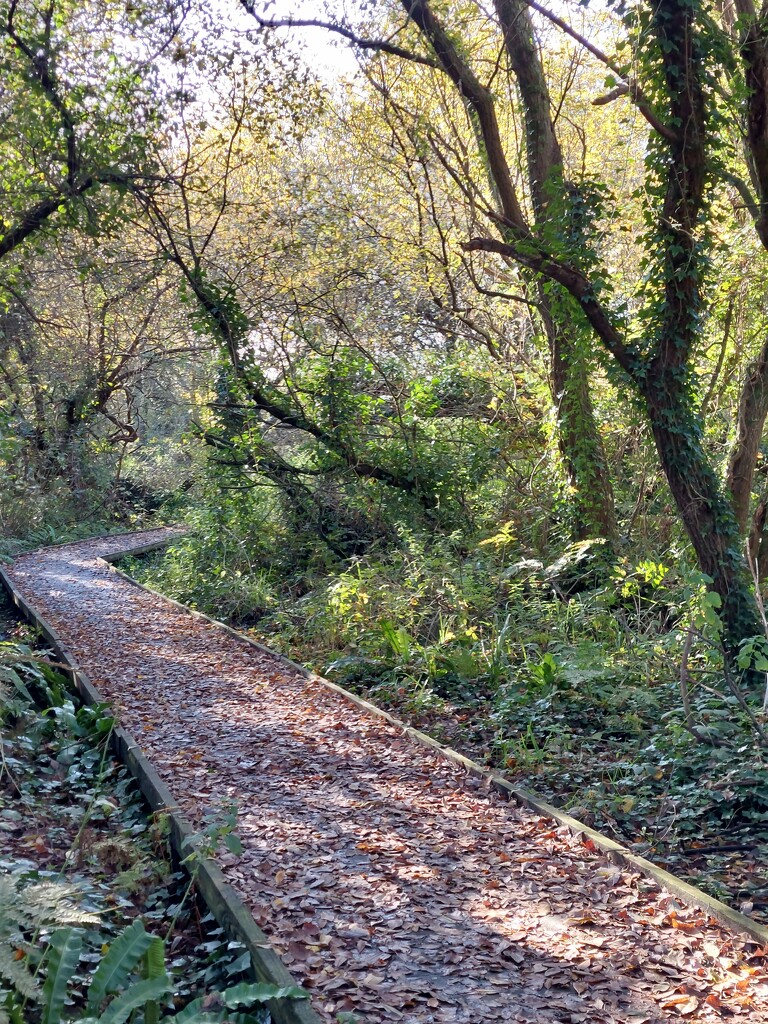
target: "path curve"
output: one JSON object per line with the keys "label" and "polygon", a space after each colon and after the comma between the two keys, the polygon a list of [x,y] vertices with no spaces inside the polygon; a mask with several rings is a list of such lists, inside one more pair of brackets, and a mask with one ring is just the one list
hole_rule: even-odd
{"label": "path curve", "polygon": [[6,572],[19,592],[54,628],[92,681],[117,708],[120,722],[138,741],[191,820],[236,802],[244,854],[220,858],[224,871],[293,973],[313,994],[313,1006],[326,1022],[352,1010],[365,1022],[503,1024],[640,1024],[671,1020],[710,1021],[732,1016],[768,1024],[765,961],[749,940],[736,938],[640,877],[616,866],[550,821],[496,798],[454,764],[408,740],[401,732],[214,625],[124,581],[101,558],[159,538],[160,530],[45,549],[19,558]]}

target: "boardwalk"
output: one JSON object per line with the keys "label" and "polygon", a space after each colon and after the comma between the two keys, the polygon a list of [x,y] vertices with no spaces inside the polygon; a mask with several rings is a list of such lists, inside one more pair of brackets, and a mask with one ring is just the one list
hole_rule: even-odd
{"label": "boardwalk", "polygon": [[49,549],[20,558],[8,572],[19,591],[54,627],[97,687],[118,709],[120,722],[140,743],[188,816],[195,820],[235,802],[244,853],[221,858],[225,872],[297,979],[312,991],[315,1010],[329,1023],[352,1010],[365,1022],[496,1024],[516,1022],[631,1022],[722,1019],[723,1014],[768,1023],[768,987],[753,943],[730,936],[643,879],[621,870],[566,832],[529,811],[501,802],[436,753],[412,744],[402,733],[204,620],[188,616],[170,604],[125,582],[98,558],[138,544],[135,534]]}

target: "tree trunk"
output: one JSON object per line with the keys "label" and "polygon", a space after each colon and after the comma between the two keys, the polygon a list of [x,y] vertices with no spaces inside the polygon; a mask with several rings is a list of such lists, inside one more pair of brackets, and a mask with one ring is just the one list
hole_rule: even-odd
{"label": "tree trunk", "polygon": [[752,519],[748,549],[748,554],[753,568],[756,569],[758,582],[762,585],[768,577],[768,494],[764,493],[759,500]]}
{"label": "tree trunk", "polygon": [[701,445],[701,426],[685,395],[671,384],[656,386],[649,380],[645,396],[649,419],[661,462],[674,499],[696,554],[701,570],[713,580],[712,589],[719,594],[722,604],[719,612],[724,626],[724,642],[726,650],[733,655],[742,639],[762,633],[756,602],[751,590],[745,562],[740,549],[740,541],[735,514]]}
{"label": "tree trunk", "polygon": [[[551,302],[548,291],[540,286],[539,298],[552,361],[553,396],[558,414],[558,442],[571,493],[574,512],[573,538],[577,540],[600,537],[613,541],[617,535],[613,491],[602,441],[595,417],[589,386],[590,359],[586,358],[577,338],[581,313],[565,295]],[[529,9],[524,0],[495,0],[495,6],[503,32],[505,44],[520,92],[525,126],[527,172],[537,227],[542,228],[551,219],[549,209],[552,199],[565,193],[562,150],[551,118],[553,106]],[[580,225],[572,225],[577,235]]]}
{"label": "tree trunk", "polygon": [[541,299],[552,362],[552,390],[557,411],[558,443],[571,492],[574,516],[572,535],[574,540],[598,538],[615,541],[617,536],[613,491],[604,450],[595,417],[589,385],[589,367],[579,349],[578,339],[574,345],[567,328],[555,323],[550,315],[547,297],[541,288]]}
{"label": "tree trunk", "polygon": [[737,422],[737,436],[729,464],[727,482],[731,492],[734,511],[739,532],[742,537],[747,531],[754,474],[765,421],[768,414],[768,340],[766,340],[756,361],[749,367],[740,398]]}

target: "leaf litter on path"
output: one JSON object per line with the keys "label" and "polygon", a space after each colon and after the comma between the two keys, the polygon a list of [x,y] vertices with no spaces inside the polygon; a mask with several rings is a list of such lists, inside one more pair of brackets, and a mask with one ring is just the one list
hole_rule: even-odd
{"label": "leaf litter on path", "polygon": [[161,536],[153,533],[103,538],[23,555],[8,571],[19,591],[48,620],[144,750],[193,822],[235,803],[243,854],[221,854],[222,868],[294,975],[312,992],[315,1009],[329,1023],[346,1012],[369,1022],[640,1024],[671,1020],[708,1021],[733,1018],[768,1024],[767,950],[734,935],[638,875],[617,867],[568,831],[526,809],[505,803],[436,752],[413,744],[402,732],[236,637],[126,582],[98,559]]}

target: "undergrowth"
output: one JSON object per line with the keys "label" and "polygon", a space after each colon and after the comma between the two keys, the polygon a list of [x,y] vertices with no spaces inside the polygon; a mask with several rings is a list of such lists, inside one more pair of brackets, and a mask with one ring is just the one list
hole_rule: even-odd
{"label": "undergrowth", "polygon": [[[768,843],[768,763],[749,716],[760,716],[757,692],[746,702],[725,684],[717,642],[717,608],[703,578],[687,566],[683,552],[673,549],[654,559],[610,556],[599,543],[573,545],[555,558],[537,558],[516,539],[509,523],[481,536],[423,537],[401,530],[398,544],[336,565],[291,563],[289,542],[231,519],[215,531],[200,512],[194,532],[161,555],[131,565],[129,571],[156,588],[217,617],[248,625],[254,638],[400,715],[429,733],[492,766],[716,894],[765,917],[768,912],[768,885],[756,866]],[[686,670],[687,709],[681,698],[681,651],[689,632],[694,639]]]}
{"label": "undergrowth", "polygon": [[[210,1019],[232,1016],[255,1023],[267,1019],[259,1004],[276,994],[273,986],[248,986],[250,956],[240,944],[230,941],[198,904],[189,875],[172,864],[168,842],[168,822],[164,816],[149,816],[134,781],[109,752],[108,741],[114,722],[106,706],[82,706],[46,655],[15,639],[0,644],[0,1021],[54,1024],[103,1013],[111,1019],[130,1003],[129,1015],[136,1024],[158,1020],[161,1013],[182,1020],[200,1014],[199,1000],[206,996]],[[206,823],[205,844],[234,843],[232,814],[222,824]],[[156,944],[154,984],[150,986],[146,956],[152,941]],[[234,991],[229,1003],[208,993]],[[102,995],[98,979],[112,978]],[[196,853],[187,858],[194,879]],[[177,1013],[189,1004],[192,1008],[184,1018]]]}

